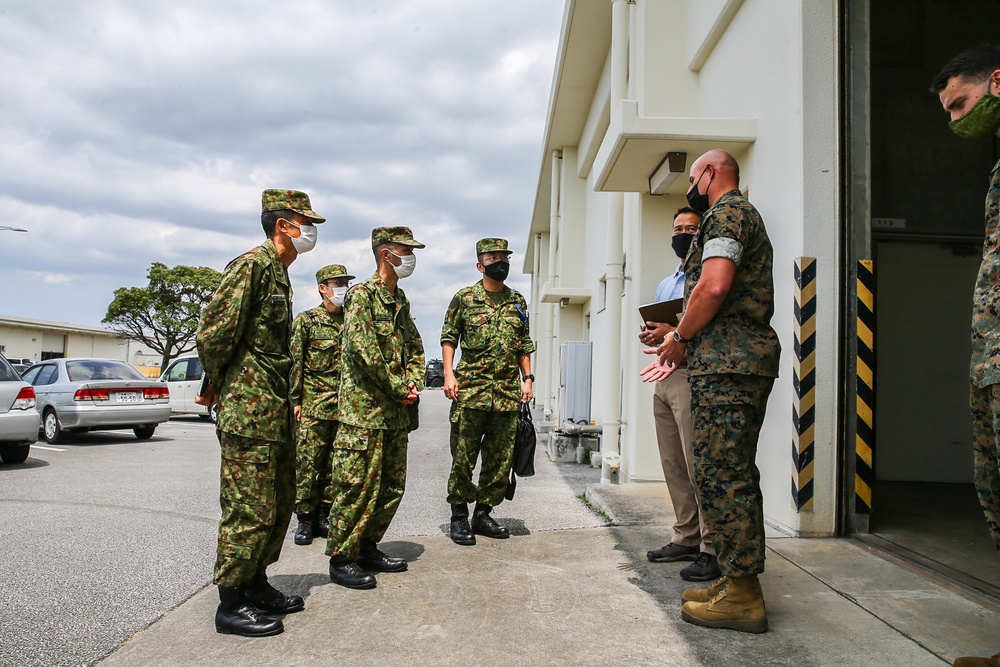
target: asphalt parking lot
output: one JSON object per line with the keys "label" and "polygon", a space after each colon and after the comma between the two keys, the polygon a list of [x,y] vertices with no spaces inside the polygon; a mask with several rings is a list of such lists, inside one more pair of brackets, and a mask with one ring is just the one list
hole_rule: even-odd
{"label": "asphalt parking lot", "polygon": [[[0,467],[0,579],[7,604],[0,623],[0,667],[91,665],[211,583],[218,516],[219,452],[213,423],[185,415],[160,425],[151,440],[138,441],[130,431],[103,431],[71,436],[66,444],[37,443],[25,464]],[[439,536],[445,539],[450,511],[444,497],[449,466],[447,402],[440,390],[427,390],[421,398],[421,428],[411,436],[406,494],[385,540],[408,536]],[[606,521],[580,501],[587,484],[599,480],[599,470],[573,464],[549,464],[536,477],[520,482],[515,502],[502,504],[494,513],[516,535],[539,530],[598,527]],[[317,571],[326,569],[319,540],[308,549],[320,555]],[[288,539],[285,549],[299,549]]]}
{"label": "asphalt parking lot", "polygon": [[0,665],[20,666],[89,665],[203,587],[210,579],[218,511],[218,454],[213,425],[196,417],[181,417],[160,425],[151,440],[138,441],[130,430],[89,433],[72,437],[63,445],[36,444],[24,465],[0,465],[0,580],[6,602],[0,629]]}

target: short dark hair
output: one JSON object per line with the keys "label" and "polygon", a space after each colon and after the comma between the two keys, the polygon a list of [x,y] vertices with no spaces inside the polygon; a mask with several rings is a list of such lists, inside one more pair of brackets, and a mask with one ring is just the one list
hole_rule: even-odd
{"label": "short dark hair", "polygon": [[289,220],[294,221],[295,212],[289,209],[266,211],[261,213],[261,224],[264,231],[268,238],[272,238],[274,235],[277,221],[280,217]]}
{"label": "short dark hair", "polygon": [[967,49],[951,60],[937,75],[933,80],[930,87],[930,92],[939,93],[947,86],[949,81],[956,76],[976,82],[982,82],[988,79],[991,74],[1000,68],[1000,45],[983,44]]}
{"label": "short dark hair", "polygon": [[692,214],[696,215],[701,219],[701,214],[690,206],[686,206],[679,208],[673,217],[674,220],[682,214]]}

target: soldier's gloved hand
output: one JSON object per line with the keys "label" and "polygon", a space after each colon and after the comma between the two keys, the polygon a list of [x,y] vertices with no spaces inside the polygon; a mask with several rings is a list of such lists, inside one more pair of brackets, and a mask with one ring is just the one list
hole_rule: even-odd
{"label": "soldier's gloved hand", "polygon": [[301,406],[297,405],[293,407],[293,415],[296,422],[301,421]]}

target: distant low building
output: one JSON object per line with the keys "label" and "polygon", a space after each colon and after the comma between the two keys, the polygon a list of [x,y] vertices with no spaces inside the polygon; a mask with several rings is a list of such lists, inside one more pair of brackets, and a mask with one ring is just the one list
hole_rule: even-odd
{"label": "distant low building", "polygon": [[53,358],[72,357],[97,357],[123,360],[138,366],[155,366],[158,371],[161,356],[144,354],[138,345],[120,337],[111,330],[62,322],[55,322],[0,315],[0,351],[6,358],[25,358],[35,362]]}

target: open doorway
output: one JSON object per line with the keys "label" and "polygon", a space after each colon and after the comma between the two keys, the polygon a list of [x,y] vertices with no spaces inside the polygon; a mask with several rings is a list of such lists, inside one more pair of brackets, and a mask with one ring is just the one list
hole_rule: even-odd
{"label": "open doorway", "polygon": [[[999,155],[995,143],[963,141],[952,134],[936,97],[927,90],[931,79],[950,58],[969,46],[996,40],[992,31],[1000,17],[1000,3],[989,0],[859,0],[851,8],[868,10],[867,32],[849,27],[849,48],[868,47],[867,82],[852,81],[849,95],[870,94],[866,123],[870,146],[867,246],[875,268],[876,365],[874,478],[868,534],[899,554],[986,593],[1000,597],[1000,568],[972,485],[971,422],[968,408],[971,298],[981,252],[983,232],[983,204],[990,172]],[[856,239],[859,220],[855,210],[852,219]],[[858,173],[854,157],[850,171]]]}

